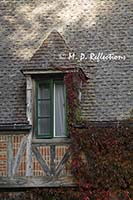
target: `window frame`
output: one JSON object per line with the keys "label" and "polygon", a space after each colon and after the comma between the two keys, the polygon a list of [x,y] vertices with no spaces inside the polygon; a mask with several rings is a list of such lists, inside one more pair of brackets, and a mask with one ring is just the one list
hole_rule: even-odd
{"label": "window frame", "polygon": [[[64,80],[65,79],[57,77],[59,78],[49,78],[39,79],[35,81],[36,98],[35,103],[35,135],[36,139],[43,139],[62,138],[66,138],[68,137],[67,128],[67,105],[66,90],[66,86],[64,82]],[[38,92],[39,84],[43,84],[48,83],[50,84],[50,133],[48,134],[45,133],[39,134],[38,129],[38,117]],[[64,126],[65,132],[63,136],[56,136],[55,131],[55,95],[55,83],[57,82],[62,82],[64,86],[64,100],[65,108],[64,106],[65,118],[64,116],[65,123],[65,128]]]}

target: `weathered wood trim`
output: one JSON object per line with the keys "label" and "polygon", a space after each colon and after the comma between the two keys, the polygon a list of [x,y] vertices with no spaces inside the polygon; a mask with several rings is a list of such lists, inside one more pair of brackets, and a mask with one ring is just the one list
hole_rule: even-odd
{"label": "weathered wood trim", "polygon": [[18,177],[14,178],[0,177],[0,188],[20,188],[37,187],[68,187],[72,187],[76,186],[76,185],[72,176],[64,176],[60,177]]}
{"label": "weathered wood trim", "polygon": [[29,122],[30,125],[32,125],[32,80],[30,75],[28,76],[26,76],[26,97],[27,111],[26,109],[27,118]]}
{"label": "weathered wood trim", "polygon": [[27,138],[26,154],[26,176],[32,176],[32,143],[31,145],[32,141],[32,131],[30,131],[30,133]]}
{"label": "weathered wood trim", "polygon": [[43,159],[41,154],[37,148],[36,146],[32,146],[32,149],[36,158],[40,164],[43,170],[46,174],[46,176],[50,176],[50,171],[45,160]]}
{"label": "weathered wood trim", "polygon": [[36,127],[37,129],[36,124],[36,83],[34,79],[32,79],[32,142],[36,134]]}
{"label": "weathered wood trim", "polygon": [[15,176],[16,173],[19,166],[20,162],[21,159],[23,154],[26,147],[27,142],[27,138],[25,135],[21,141],[20,146],[19,148],[14,162],[13,170],[12,174],[13,172],[13,176]]}
{"label": "weathered wood trim", "polygon": [[71,157],[72,153],[69,149],[64,155],[61,161],[58,166],[57,166],[55,175],[58,176],[59,176],[61,172],[65,166],[65,165],[69,159]]}
{"label": "weathered wood trim", "polygon": [[57,72],[57,74],[61,73],[62,74],[63,73],[76,72],[76,71],[75,67],[73,67],[67,68],[69,67],[62,69],[64,70],[60,70],[61,68],[60,66],[60,69],[56,69],[55,71],[55,69],[51,70],[50,69],[42,70],[33,70],[35,71],[31,70],[22,70],[23,74],[26,75],[32,75],[47,74],[56,74]]}
{"label": "weathered wood trim", "polygon": [[13,158],[13,148],[12,139],[12,135],[8,135],[7,146],[7,176],[10,177],[12,176],[12,172]]}
{"label": "weathered wood trim", "polygon": [[22,130],[24,131],[20,130],[13,130],[15,131],[11,130],[7,130],[3,131],[5,130],[0,130],[0,135],[28,135],[29,133],[29,129],[26,131]]}
{"label": "weathered wood trim", "polygon": [[60,145],[58,146],[63,145],[69,145],[71,143],[71,139],[69,138],[59,138],[45,139],[37,139],[33,138],[32,142],[33,146],[35,144],[37,146],[52,145],[57,145],[55,146]]}
{"label": "weathered wood trim", "polygon": [[[30,125],[32,125],[32,79],[30,75],[27,75],[26,78],[26,89],[27,105],[27,118],[29,122]],[[32,149],[31,145],[32,141],[32,130],[31,130],[28,136],[27,140],[26,155],[26,176],[32,176]]]}
{"label": "weathered wood trim", "polygon": [[55,145],[51,145],[50,148],[50,154],[51,158],[50,167],[50,172],[51,176],[54,176],[55,174],[55,147],[56,149]]}

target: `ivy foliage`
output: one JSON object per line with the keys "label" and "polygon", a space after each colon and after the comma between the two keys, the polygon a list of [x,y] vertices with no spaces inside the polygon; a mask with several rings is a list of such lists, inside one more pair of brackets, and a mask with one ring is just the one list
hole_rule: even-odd
{"label": "ivy foliage", "polygon": [[121,196],[120,200],[127,199],[131,199],[131,190],[133,189],[132,184],[132,152],[132,132],[130,128],[124,127],[120,127],[100,128],[93,126],[89,126],[83,129],[74,128],[72,131],[73,144],[72,147],[73,154],[72,169],[73,174],[76,179],[81,192],[81,199],[85,199],[85,198],[97,200],[103,199],[110,200],[111,198],[111,194],[117,193],[123,195],[125,194],[128,198]]}
{"label": "ivy foliage", "polygon": [[[78,98],[79,76],[75,73],[69,73],[65,76],[65,80],[67,91],[67,101],[68,105],[67,112],[67,121],[68,127],[72,141],[71,150],[73,152],[71,166],[71,170],[73,175],[75,179],[76,187],[74,188],[42,188],[28,189],[20,195],[18,196],[12,193],[0,193],[0,199],[17,200],[60,200],[132,200],[131,193],[133,188],[132,181],[132,147],[132,136],[132,129],[126,126],[122,126],[100,127],[90,125],[84,122],[84,128],[75,128],[75,124],[78,122],[79,124],[79,110],[80,106]],[[80,121],[81,124],[81,118]]]}
{"label": "ivy foliage", "polygon": [[125,126],[116,124],[112,126],[103,127],[92,125],[88,125],[87,122],[83,122],[80,118],[80,123],[82,122],[85,128],[75,128],[73,124],[79,123],[79,117],[78,115],[80,106],[78,98],[78,89],[80,80],[78,74],[70,73],[66,75],[65,79],[67,87],[68,111],[68,117],[69,131],[71,134],[72,141],[71,150],[73,152],[72,163],[71,169],[74,176],[79,189],[79,193],[78,199],[85,200],[111,200],[114,198],[121,200],[131,199],[131,190],[133,189],[132,182],[132,149],[133,143],[132,145],[133,138],[132,133],[132,129]]}
{"label": "ivy foliage", "polygon": [[80,106],[78,96],[79,88],[80,78],[77,73],[75,73],[71,72],[71,73],[66,74],[65,79],[66,88],[67,92],[67,123],[69,132],[71,132],[72,127],[78,122],[76,121],[80,121]]}

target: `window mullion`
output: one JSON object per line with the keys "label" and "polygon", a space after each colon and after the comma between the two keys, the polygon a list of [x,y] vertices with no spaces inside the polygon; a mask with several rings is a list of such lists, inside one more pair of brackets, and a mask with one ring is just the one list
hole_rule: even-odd
{"label": "window mullion", "polygon": [[54,91],[53,96],[54,94],[53,99],[54,100],[53,107],[53,112],[54,110],[53,115],[54,118],[53,123],[53,135],[55,138],[55,83],[54,81],[53,87]]}
{"label": "window mullion", "polygon": [[36,128],[35,133],[36,131],[36,136],[38,136],[38,91],[39,83],[37,81],[36,86]]}
{"label": "window mullion", "polygon": [[64,107],[65,111],[65,132],[66,136],[68,136],[67,123],[67,105],[66,107],[67,103],[67,98],[66,94],[67,96],[66,89],[66,85],[64,83],[64,102],[65,106],[64,104],[65,108]]}
{"label": "window mullion", "polygon": [[53,128],[54,128],[53,124],[54,116],[53,117],[54,113],[53,111],[54,107],[54,93],[53,95],[54,91],[54,87],[53,89],[54,85],[54,83],[52,79],[50,81],[50,134],[52,138],[54,134]]}

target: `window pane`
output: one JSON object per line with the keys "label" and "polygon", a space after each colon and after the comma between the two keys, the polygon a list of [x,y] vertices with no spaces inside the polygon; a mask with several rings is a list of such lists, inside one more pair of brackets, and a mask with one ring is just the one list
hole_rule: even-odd
{"label": "window pane", "polygon": [[44,100],[42,101],[38,101],[38,117],[50,117],[50,100]]}
{"label": "window pane", "polygon": [[55,136],[65,136],[65,105],[64,90],[64,84],[60,82],[58,83],[59,82],[55,83]]}
{"label": "window pane", "polygon": [[38,99],[49,99],[50,97],[50,84],[48,83],[41,83],[40,85],[39,83],[38,94]]}
{"label": "window pane", "polygon": [[49,135],[50,133],[50,118],[44,118],[42,119],[38,119],[38,134],[41,135],[46,135],[44,134]]}

